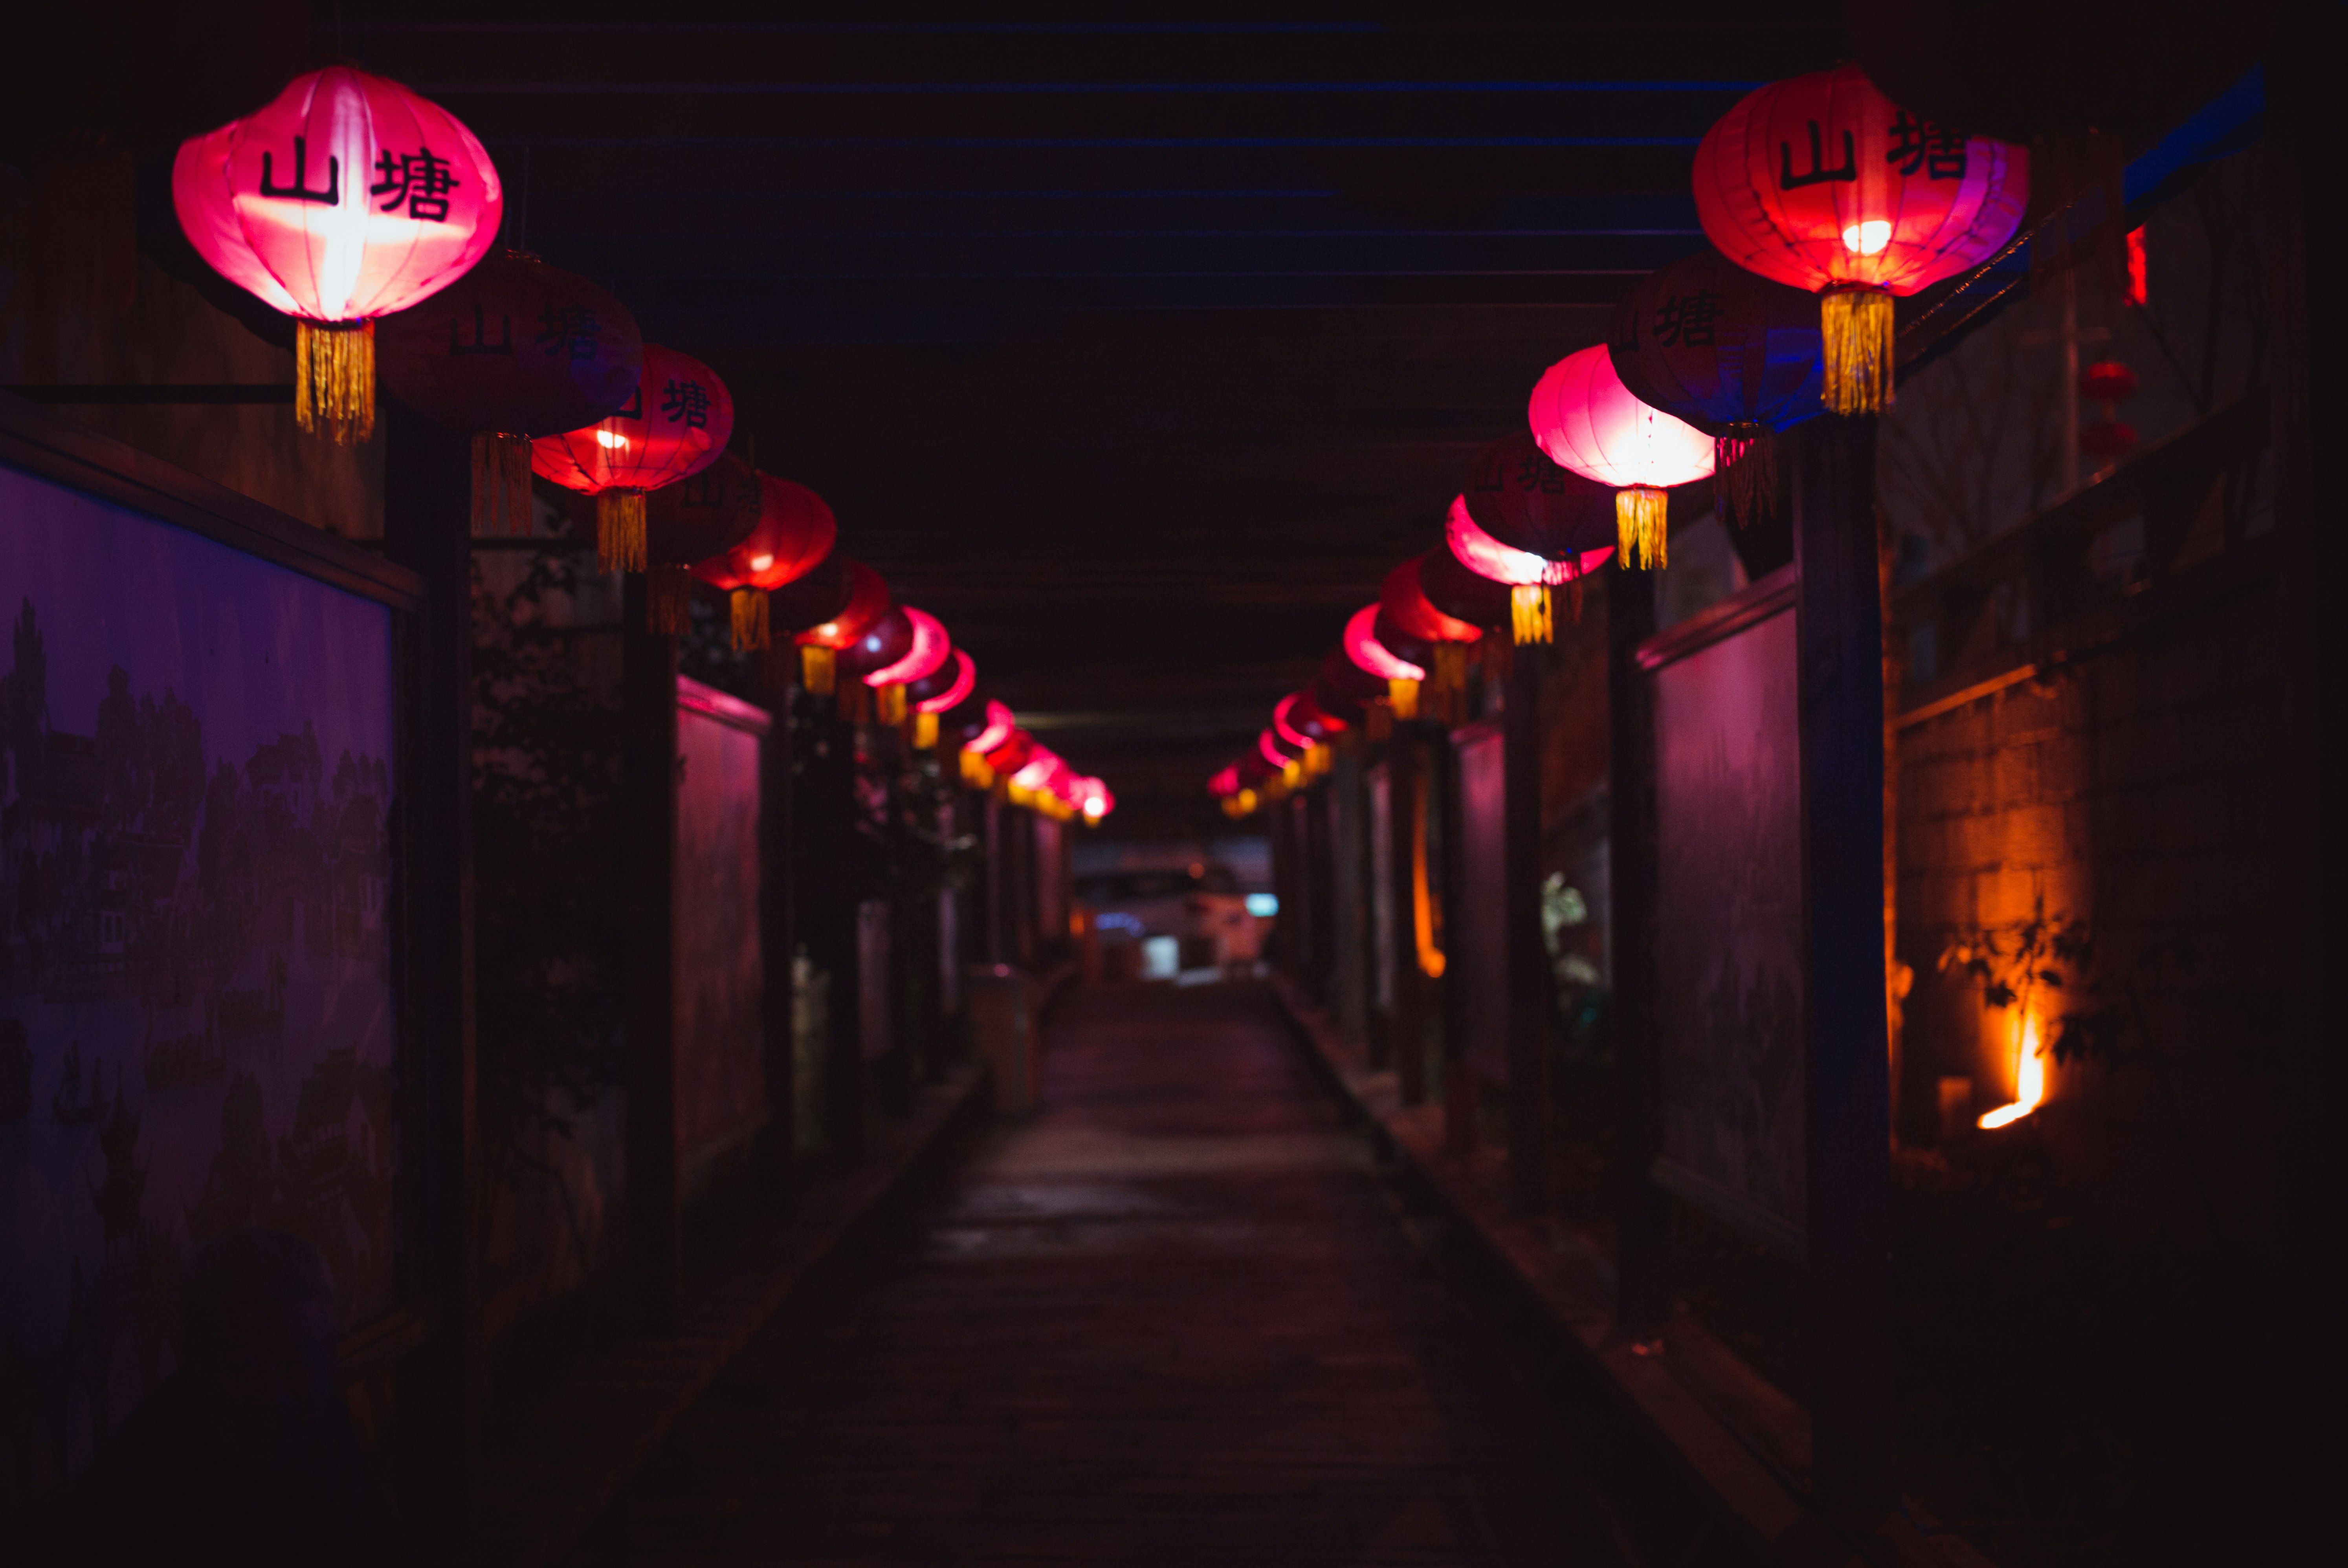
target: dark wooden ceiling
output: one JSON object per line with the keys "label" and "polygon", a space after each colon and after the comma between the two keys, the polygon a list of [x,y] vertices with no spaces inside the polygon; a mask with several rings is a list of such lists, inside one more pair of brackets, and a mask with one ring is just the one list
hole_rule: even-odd
{"label": "dark wooden ceiling", "polygon": [[1051,743],[1136,800],[1188,791],[1303,680],[1393,563],[1430,545],[1473,450],[1515,427],[1540,368],[1601,334],[1608,305],[1647,271],[1701,245],[1686,180],[1695,140],[1747,86],[1832,61],[1841,44],[1833,4],[1767,8],[1661,2],[1540,7],[1537,22],[1461,5],[1362,6],[1320,20],[1199,5],[1105,23],[1066,8],[1009,7],[970,20],[589,22],[511,9],[512,21],[342,18],[342,50],[444,102],[484,138],[509,180],[510,225],[552,262],[612,282],[653,337],[706,359],[728,382],[762,466],[815,486],[837,508],[845,548],[881,569],[902,599],[942,615],[997,695],[1056,725]]}

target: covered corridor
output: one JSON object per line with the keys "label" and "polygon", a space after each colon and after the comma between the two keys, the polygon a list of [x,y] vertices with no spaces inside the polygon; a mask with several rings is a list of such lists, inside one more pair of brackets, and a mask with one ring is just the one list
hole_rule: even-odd
{"label": "covered corridor", "polygon": [[1683,1562],[1702,1522],[1647,1490],[1648,1520],[1616,1496],[1628,1463],[1601,1411],[1551,1399],[1404,1208],[1316,1081],[1268,989],[1251,984],[1186,989],[1133,986],[1074,993],[1054,1015],[1040,1114],[991,1134],[949,1186],[869,1260],[776,1321],[675,1433],[599,1534],[602,1562],[641,1563],[1620,1563],[1643,1562],[1639,1541],[1667,1538]]}

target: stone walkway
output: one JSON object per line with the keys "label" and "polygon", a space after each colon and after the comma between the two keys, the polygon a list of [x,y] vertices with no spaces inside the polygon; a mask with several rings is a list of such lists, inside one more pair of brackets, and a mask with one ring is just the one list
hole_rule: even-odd
{"label": "stone walkway", "polygon": [[1181,989],[1136,987],[1074,995],[1056,1015],[1040,1116],[993,1137],[915,1230],[830,1291],[777,1319],[681,1424],[597,1533],[595,1560],[615,1563],[1622,1563],[1627,1541],[1560,1430],[1408,1239],[1366,1159],[1305,1072],[1270,996],[1252,986]]}

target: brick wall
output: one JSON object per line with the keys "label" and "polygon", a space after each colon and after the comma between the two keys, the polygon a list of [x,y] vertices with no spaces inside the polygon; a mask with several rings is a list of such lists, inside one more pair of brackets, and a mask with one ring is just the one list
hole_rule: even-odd
{"label": "brick wall", "polygon": [[1972,1077],[1976,1114],[2011,1098],[2015,1070],[2010,1013],[1992,1013],[1964,977],[1936,972],[1942,951],[1961,933],[1986,927],[2011,934],[2039,909],[2088,920],[2096,944],[2088,987],[2046,995],[2048,1016],[2086,1007],[2118,1009],[2127,1048],[2156,1051],[2168,1064],[2049,1066],[2047,1108],[2005,1133],[2043,1138],[2063,1171],[2129,1216],[2164,1225],[2218,1212],[2242,1225],[2269,1209],[2284,1086],[2269,1068],[2261,998],[2272,993],[2278,917],[2271,897],[2281,846],[2270,831],[2277,665],[2271,586],[2253,545],[2233,551],[2219,581],[2176,579],[2137,599],[2093,648],[1904,730],[1900,742],[1900,952],[1918,975],[1907,1009],[1900,1126],[1906,1138],[1937,1139],[1939,1079]]}

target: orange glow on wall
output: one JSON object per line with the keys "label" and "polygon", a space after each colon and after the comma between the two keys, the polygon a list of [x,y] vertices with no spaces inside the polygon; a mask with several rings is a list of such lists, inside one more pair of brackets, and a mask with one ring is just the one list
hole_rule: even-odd
{"label": "orange glow on wall", "polygon": [[1426,792],[1419,791],[1414,796],[1412,851],[1412,894],[1415,944],[1420,970],[1429,979],[1440,979],[1447,970],[1447,958],[1439,945],[1437,910],[1430,884],[1427,859],[1427,804]]}
{"label": "orange glow on wall", "polygon": [[2129,231],[2126,238],[2127,254],[2126,258],[2127,296],[2133,303],[2141,306],[2148,304],[2148,273],[2145,228],[2139,227]]}
{"label": "orange glow on wall", "polygon": [[2043,1103],[2045,1092],[2045,1065],[2042,1050],[2039,1021],[2034,1013],[2024,1011],[2020,1016],[2016,1050],[2015,1101],[1985,1113],[1977,1120],[1982,1130],[2004,1127],[2031,1114]]}

